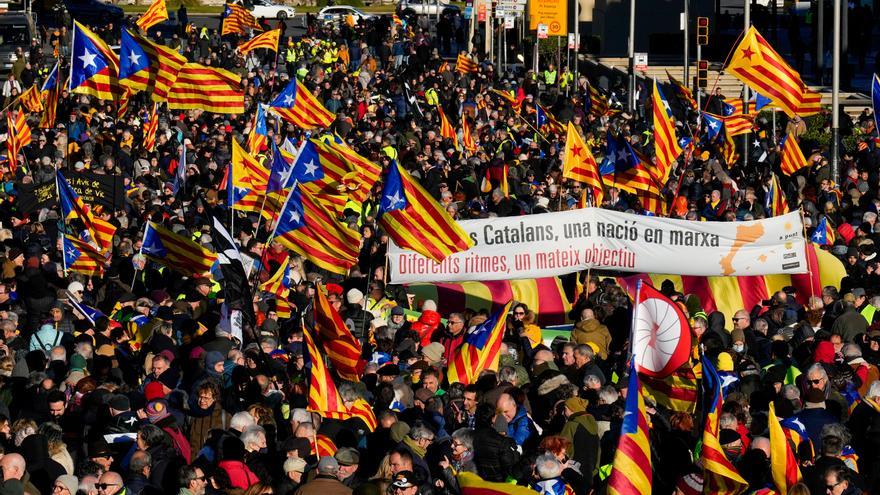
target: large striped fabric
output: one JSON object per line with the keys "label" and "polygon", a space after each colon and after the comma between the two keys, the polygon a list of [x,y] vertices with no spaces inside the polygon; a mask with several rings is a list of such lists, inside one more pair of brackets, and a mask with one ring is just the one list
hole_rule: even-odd
{"label": "large striped fabric", "polygon": [[117,120],[122,120],[127,113],[129,108],[130,100],[133,94],[132,88],[125,88],[124,92],[120,97],[117,103]]}
{"label": "large striped fabric", "polygon": [[470,153],[473,153],[477,151],[477,145],[474,139],[471,129],[471,125],[468,120],[467,116],[463,116],[461,120],[462,124],[462,143],[465,150]]}
{"label": "large striped fabric", "polygon": [[223,15],[223,23],[221,33],[222,35],[233,34],[247,34],[247,29],[253,29],[262,31],[262,28],[251,12],[241,5],[233,3],[226,3]]}
{"label": "large striped fabric", "polygon": [[467,56],[463,53],[459,53],[456,62],[456,66],[455,71],[464,74],[473,73],[477,73],[479,70],[477,63],[472,60]]}
{"label": "large striped fabric", "polygon": [[383,171],[381,166],[362,156],[340,139],[329,142],[324,142],[316,147],[324,169],[325,179],[329,178],[332,182],[331,185],[338,191],[340,186],[344,186],[347,196],[357,202],[362,203],[369,198],[373,187],[380,177]]}
{"label": "large striped fabric", "polygon": [[286,87],[269,105],[271,110],[285,120],[307,130],[329,127],[335,119],[335,115],[327,110],[321,103],[296,77]]}
{"label": "large striped fabric", "polygon": [[463,471],[456,475],[462,495],[534,495],[536,491],[524,486],[503,482],[490,482],[484,480],[474,473]]}
{"label": "large striped fabric", "polygon": [[608,480],[607,494],[612,495],[647,495],[651,494],[652,476],[652,464],[648,430],[649,426],[641,383],[635,369],[631,364],[628,389],[620,436],[612,465],[612,470]]}
{"label": "large striped fabric", "polygon": [[668,80],[672,86],[676,88],[676,89],[683,99],[687,102],[691,109],[695,112],[699,112],[699,109],[691,91],[687,86],[683,84],[671,75],[668,70],[666,72]]}
{"label": "large striped fabric", "polygon": [[451,254],[469,249],[475,243],[466,233],[432,197],[396,161],[392,161],[379,204],[379,223],[398,246],[412,250],[439,262]]}
{"label": "large striped fabric", "polygon": [[789,213],[789,207],[784,192],[780,186],[776,174],[772,174],[770,188],[766,200],[770,216],[777,216]]}
{"label": "large striped fabric", "polygon": [[566,127],[547,109],[538,103],[536,106],[536,126],[539,131],[560,135],[566,131]]}
{"label": "large striped fabric", "polygon": [[65,269],[70,272],[78,273],[90,276],[99,275],[103,273],[106,257],[99,252],[96,248],[84,241],[69,235],[65,235],[62,239],[62,245]]}
{"label": "large striped fabric", "polygon": [[119,66],[119,58],[100,37],[78,21],[74,21],[71,54],[71,73],[69,81],[69,89],[72,93],[89,95],[101,99],[114,101],[122,93],[118,82]]}
{"label": "large striped fabric", "polygon": [[328,210],[308,191],[299,187],[293,187],[278,215],[279,220],[275,230],[275,240],[290,249],[302,255],[316,265],[333,273],[345,274],[356,263],[360,244],[360,234],[340,223],[332,212]]}
{"label": "large striped fabric", "polygon": [[187,64],[187,59],[177,51],[169,47],[155,43],[124,28],[121,33],[119,81],[121,85],[136,91],[151,91],[152,100],[160,103],[166,101],[171,87],[175,85],[181,70]]}
{"label": "large striped fabric", "polygon": [[675,124],[669,104],[662,92],[659,83],[655,81],[653,91],[653,119],[656,161],[655,165],[657,169],[657,183],[661,185],[665,184],[678,157],[682,152],[675,130]]}
{"label": "large striped fabric", "polygon": [[563,164],[563,177],[572,180],[585,183],[592,193],[593,204],[597,207],[601,205],[604,195],[603,185],[597,162],[589,148],[584,142],[573,123],[568,122]]}
{"label": "large striped fabric", "polygon": [[722,386],[720,377],[711,362],[705,358],[702,360],[703,384],[709,400],[702,438],[701,460],[704,471],[705,490],[709,493],[724,495],[737,495],[741,493],[749,486],[725,455],[719,440],[719,419],[723,402],[722,397]]}
{"label": "large striped fabric", "polygon": [[271,277],[265,282],[260,285],[260,291],[271,293],[281,298],[286,298],[289,294],[292,282],[291,269],[288,256]]}
{"label": "large striped fabric", "polygon": [[739,161],[740,156],[736,149],[733,137],[725,132],[723,141],[722,142],[720,148],[721,153],[727,165],[731,167]]}
{"label": "large striped fabric", "polygon": [[7,125],[8,131],[7,136],[8,164],[12,172],[16,171],[18,167],[18,155],[24,147],[30,145],[32,140],[31,130],[26,122],[26,118],[24,110],[20,108],[13,117],[12,112],[7,112]]}
{"label": "large striped fabric", "polygon": [[452,359],[448,364],[447,376],[449,383],[459,382],[466,385],[476,382],[483,370],[497,371],[500,349],[506,326],[507,317],[514,302],[510,300],[506,305],[494,313],[486,321],[475,327],[468,330],[461,345],[454,352]]}
{"label": "large striped fabric", "polygon": [[262,104],[258,104],[255,111],[250,131],[248,134],[247,143],[248,151],[252,154],[257,154],[264,150],[268,147],[268,133],[265,116],[265,111]]}
{"label": "large striped fabric", "polygon": [[689,364],[686,364],[665,378],[657,378],[644,375],[640,375],[645,394],[653,397],[657,403],[673,411],[694,413],[698,399],[698,382],[694,371]]}
{"label": "large striped fabric", "polygon": [[782,156],[780,166],[781,171],[786,175],[790,175],[807,166],[808,162],[801,149],[796,136],[792,134],[787,134],[780,143],[779,146],[782,152]]}
{"label": "large striped fabric", "polygon": [[588,105],[589,113],[596,118],[600,118],[609,115],[613,113],[607,98],[595,87],[587,82],[589,98],[585,98],[585,105]]}
{"label": "large striped fabric", "polygon": [[144,126],[144,149],[150,153],[154,150],[156,142],[156,135],[158,127],[158,103],[155,103],[147,121]]}
{"label": "large striped fabric", "polygon": [[141,30],[146,31],[153,26],[169,19],[165,0],[154,0],[154,1],[143,15],[135,21],[136,24]]}
{"label": "large striped fabric", "polygon": [[82,222],[83,230],[78,233],[79,237],[87,242],[91,242],[103,253],[108,251],[112,246],[112,239],[117,227],[95,216],[91,210],[71,187],[68,181],[62,174],[57,173],[57,183],[62,220],[78,219]]}
{"label": "large striped fabric", "polygon": [[238,49],[241,54],[245,55],[256,49],[268,49],[277,53],[279,41],[281,34],[281,29],[274,29],[260,34],[249,40],[239,45]]}
{"label": "large striped fabric", "polygon": [[640,279],[659,287],[665,280],[670,280],[674,285],[676,290],[686,295],[693,294],[698,297],[705,312],[719,311],[730,317],[739,309],[750,310],[786,286],[794,286],[799,304],[806,304],[810,295],[821,295],[822,288],[829,285],[839,287],[842,279],[846,274],[843,264],[833,255],[821,249],[816,249],[813,244],[808,244],[806,250],[809,274],[726,277],[704,277],[656,274],[641,274],[616,279],[623,288],[634,290],[636,281]]}
{"label": "large striped fabric", "polygon": [[740,98],[729,100],[722,101],[722,116],[715,116],[724,123],[725,131],[731,136],[735,136],[751,132],[757,112],[754,103],[750,102],[749,112],[744,112],[744,101]]}
{"label": "large striped fabric", "polygon": [[217,259],[217,255],[191,240],[152,222],[148,222],[146,227],[142,244],[141,253],[145,255],[152,260],[169,268],[188,276],[208,273]]}
{"label": "large striped fabric", "polygon": [[334,382],[325,365],[322,357],[309,330],[303,329],[304,340],[303,353],[305,365],[309,372],[308,410],[324,416],[328,412],[348,412]]}
{"label": "large striped fabric", "polygon": [[415,294],[415,300],[418,305],[427,300],[434,300],[440,307],[447,308],[451,311],[462,311],[467,308],[478,310],[485,310],[491,313],[498,312],[510,299],[524,304],[538,315],[538,321],[542,326],[564,324],[567,320],[567,313],[572,309],[559,278],[540,278],[525,280],[473,282],[431,284],[427,283],[411,284],[407,285],[407,291]]}
{"label": "large striped fabric", "polygon": [[521,88],[517,90],[515,97],[512,93],[506,91],[495,89],[490,90],[495,94],[501,98],[511,106],[515,113],[519,114],[521,110],[522,103],[525,99],[525,93]]}
{"label": "large striped fabric", "polygon": [[314,304],[315,326],[316,333],[320,338],[327,357],[332,367],[342,379],[354,382],[358,382],[367,362],[361,358],[362,350],[361,344],[352,334],[337,311],[331,305],[324,292],[323,287],[317,287]]}
{"label": "large striped fabric", "polygon": [[437,108],[439,114],[440,122],[440,135],[445,139],[451,140],[456,148],[458,147],[457,138],[457,134],[454,127],[452,126],[441,105],[438,105]]}
{"label": "large striped fabric", "polygon": [[52,128],[55,124],[57,113],[57,108],[61,84],[59,80],[59,68],[60,62],[56,62],[55,66],[49,74],[41,89],[41,97],[45,103],[45,110],[41,118],[39,128]]}
{"label": "large striped fabric", "polygon": [[756,91],[766,96],[789,116],[799,115],[804,116],[818,113],[820,107],[821,95],[807,88],[800,76],[771,46],[752,25],[735,49],[726,70]]}
{"label": "large striped fabric", "polygon": [[317,434],[313,446],[314,453],[317,458],[334,456],[338,449],[334,442],[328,436],[321,434]]}
{"label": "large striped fabric", "polygon": [[348,412],[327,412],[326,417],[335,419],[346,420],[352,418],[360,418],[367,426],[370,432],[374,431],[378,426],[378,422],[371,406],[363,398],[359,398],[348,408]]}
{"label": "large striped fabric", "polygon": [[802,478],[797,459],[792,450],[775,411],[775,404],[771,401],[769,406],[768,419],[768,425],[770,440],[770,464],[772,477],[779,493],[787,494],[792,486],[800,482]]}
{"label": "large striped fabric", "polygon": [[34,84],[21,94],[20,99],[21,105],[29,112],[34,113],[43,111],[43,106],[40,92]]}
{"label": "large striped fabric", "polygon": [[190,62],[185,64],[180,71],[176,82],[170,89],[167,100],[169,109],[176,110],[200,109],[219,114],[239,114],[244,112],[244,94],[241,88],[241,79],[238,75],[226,70]]}

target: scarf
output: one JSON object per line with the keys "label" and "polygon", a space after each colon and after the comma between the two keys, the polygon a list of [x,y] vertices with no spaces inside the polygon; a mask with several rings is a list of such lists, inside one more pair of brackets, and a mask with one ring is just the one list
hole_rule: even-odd
{"label": "scarf", "polygon": [[426,449],[418,445],[415,440],[408,436],[403,439],[404,444],[415,454],[420,458],[424,458],[426,453]]}

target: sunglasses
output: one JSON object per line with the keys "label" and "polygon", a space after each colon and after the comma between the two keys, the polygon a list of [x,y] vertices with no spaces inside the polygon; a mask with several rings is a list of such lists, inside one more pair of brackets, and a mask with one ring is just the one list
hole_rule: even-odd
{"label": "sunglasses", "polygon": [[108,487],[119,486],[118,484],[110,483],[98,483],[94,486],[100,491],[106,490]]}
{"label": "sunglasses", "polygon": [[523,315],[526,313],[522,312],[514,312],[514,315]]}
{"label": "sunglasses", "polygon": [[808,380],[809,383],[815,385],[821,383],[823,379],[819,378],[821,379],[812,379]]}

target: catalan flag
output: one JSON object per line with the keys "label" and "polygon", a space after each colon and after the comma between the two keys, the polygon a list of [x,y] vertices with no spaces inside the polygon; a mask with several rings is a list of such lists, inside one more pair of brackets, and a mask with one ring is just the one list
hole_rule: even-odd
{"label": "catalan flag", "polygon": [[785,61],[758,32],[752,25],[735,49],[726,70],[755,90],[768,97],[789,116],[799,115],[804,116],[818,113],[821,99],[819,94],[807,88],[798,73],[790,66]]}
{"label": "catalan flag", "polygon": [[152,100],[160,103],[166,101],[171,88],[176,85],[179,74],[187,62],[186,58],[177,51],[169,47],[155,43],[126,29],[122,29],[121,34],[119,79],[120,84],[135,91],[151,91]]}
{"label": "catalan flag", "polygon": [[297,78],[293,78],[286,88],[269,104],[271,110],[284,119],[306,130],[329,127],[335,119],[335,115],[328,111],[321,103]]}
{"label": "catalan flag", "polygon": [[780,167],[782,172],[786,175],[790,175],[807,166],[808,162],[803,153],[798,142],[797,137],[792,134],[789,134],[782,139],[779,146],[782,152],[782,155]]}
{"label": "catalan flag", "polygon": [[770,461],[772,477],[779,493],[788,493],[790,488],[802,480],[802,476],[799,468],[797,459],[792,451],[775,411],[775,406],[772,401],[769,406],[768,425],[770,440]]}
{"label": "catalan flag", "polygon": [[289,249],[301,254],[314,264],[331,272],[345,274],[357,261],[360,243],[359,235],[338,221],[334,214],[329,211],[309,192],[299,187],[292,187],[278,215],[279,220],[275,228],[274,239]]}
{"label": "catalan flag", "polygon": [[71,93],[90,95],[100,99],[114,101],[121,93],[118,80],[119,68],[119,58],[99,36],[75,20],[72,37],[71,74],[69,81],[69,89]]}
{"label": "catalan flag", "polygon": [[657,378],[644,375],[640,377],[646,394],[652,396],[661,405],[673,411],[691,413],[695,411],[698,398],[698,382],[693,369],[686,364],[665,378]]}
{"label": "catalan flag", "polygon": [[476,474],[466,471],[462,471],[457,476],[462,495],[533,495],[537,492],[528,487],[504,482],[493,482],[485,481]]}
{"label": "catalan flag", "polygon": [[56,62],[55,66],[49,74],[41,89],[41,97],[45,103],[45,110],[39,124],[40,128],[52,128],[55,124],[57,113],[57,108],[61,84],[59,80],[59,68],[60,62]]}
{"label": "catalan flag", "polygon": [[327,357],[331,365],[336,371],[340,378],[357,383],[366,365],[366,361],[361,359],[362,349],[360,342],[354,337],[349,329],[345,324],[336,309],[332,307],[324,292],[321,286],[316,291],[314,304],[315,330],[321,341]]}
{"label": "catalan flag", "polygon": [[12,112],[7,112],[7,123],[8,129],[7,138],[8,162],[10,169],[14,174],[18,167],[18,155],[24,147],[30,145],[32,140],[31,130],[26,121],[25,113],[21,108],[13,116]]}
{"label": "catalan flag", "polygon": [[566,127],[561,124],[548,110],[538,103],[536,106],[536,126],[539,130],[560,135],[566,131]]}
{"label": "catalan flag", "polygon": [[437,109],[439,114],[440,122],[440,133],[443,138],[451,140],[456,148],[458,147],[457,138],[457,134],[454,127],[451,124],[444,112],[441,105],[438,104]]}
{"label": "catalan flag", "polygon": [[309,377],[308,410],[325,416],[327,412],[348,412],[333,380],[324,363],[322,355],[319,351],[308,329],[303,329],[304,339],[304,346],[303,351],[305,367],[308,371]]}
{"label": "catalan flag", "polygon": [[254,50],[262,48],[271,50],[277,53],[279,41],[281,34],[281,29],[275,29],[260,34],[245,42],[238,46],[239,51],[243,56]]}
{"label": "catalan flag", "polygon": [[766,205],[770,216],[776,216],[785,214],[789,212],[789,206],[786,200],[784,192],[779,185],[778,180],[775,174],[772,174],[771,181],[766,199]]}
{"label": "catalan flag", "polygon": [[379,223],[397,245],[417,252],[438,262],[453,253],[466,250],[473,246],[473,241],[464,231],[405,170],[393,161],[387,175],[379,206]]}
{"label": "catalan flag", "polygon": [[148,222],[146,227],[142,245],[141,252],[152,260],[188,276],[208,273],[217,258],[216,254],[187,238],[173,232],[152,222]]}
{"label": "catalan flag", "polygon": [[131,88],[125,88],[124,92],[120,97],[117,103],[117,120],[122,120],[127,113],[129,108],[130,100],[133,93]]}
{"label": "catalan flag", "polygon": [[507,317],[514,302],[510,301],[481,324],[468,330],[461,345],[454,352],[453,358],[448,364],[447,376],[450,383],[459,382],[466,385],[476,382],[482,370],[497,370],[500,353],[500,347],[504,334]]}
{"label": "catalan flag", "polygon": [[682,98],[687,102],[690,107],[694,112],[698,112],[699,109],[690,89],[672,76],[667,69],[666,73],[669,81],[671,85],[675,87]]}
{"label": "catalan flag", "polygon": [[230,164],[229,183],[227,190],[228,196],[227,202],[236,210],[258,212],[262,209],[265,203],[265,196],[270,175],[269,171],[262,166],[254,157],[245,151],[234,137],[232,143],[232,155]]}
{"label": "catalan flag", "polygon": [[80,232],[79,236],[88,242],[93,242],[101,252],[107,252],[112,246],[112,239],[117,227],[95,216],[93,212],[85,204],[62,174],[57,173],[57,186],[59,193],[59,201],[61,209],[61,215],[63,220],[79,219],[83,223],[84,230]]}
{"label": "catalan flag", "polygon": [[[320,200],[326,204],[332,204],[337,213],[341,215],[347,197],[361,204],[369,198],[372,188],[381,175],[383,168],[357,153],[340,139],[326,140],[311,139],[302,146],[294,166],[294,174],[302,184],[303,189],[316,194],[321,193]],[[315,170],[317,181],[311,174],[312,166],[308,163],[317,156],[321,171]],[[338,203],[334,195],[344,202]],[[345,194],[339,194],[343,189]]]}
{"label": "catalan flag", "polygon": [[473,153],[477,151],[477,145],[475,141],[471,130],[471,126],[466,116],[462,116],[462,142],[463,146],[468,153]]}
{"label": "catalan flag", "polygon": [[267,281],[260,284],[260,291],[271,293],[281,298],[287,297],[292,286],[292,282],[291,269],[288,255],[276,271]]}
{"label": "catalan flag", "polygon": [[348,409],[348,412],[343,413],[333,412],[328,412],[326,417],[335,419],[346,420],[350,418],[358,418],[362,420],[370,431],[374,431],[378,426],[378,422],[371,406],[362,398],[358,398],[354,402]]}
{"label": "catalan flag", "polygon": [[834,245],[836,238],[834,230],[828,221],[828,217],[823,216],[816,225],[814,232],[811,237],[812,242],[819,245]]}
{"label": "catalan flag", "polygon": [[152,112],[150,113],[149,118],[144,125],[144,137],[143,144],[144,148],[147,152],[151,152],[154,150],[156,142],[156,135],[158,127],[158,103],[154,103]]}
{"label": "catalan flag", "polygon": [[628,390],[620,436],[612,467],[607,489],[608,495],[650,495],[652,482],[652,464],[648,430],[649,426],[642,389],[634,364],[630,364],[630,370]]}
{"label": "catalan flag", "polygon": [[591,191],[594,205],[597,206],[601,205],[604,195],[602,180],[598,170],[598,165],[590,150],[586,145],[573,124],[569,121],[568,125],[563,164],[563,177],[586,184]]}
{"label": "catalan flag", "polygon": [[518,88],[518,89],[514,96],[511,92],[495,89],[490,90],[499,97],[500,97],[511,106],[515,113],[519,114],[521,110],[522,102],[526,99],[525,94],[522,88]]}
{"label": "catalan flag", "polygon": [[595,87],[588,82],[587,85],[588,98],[585,96],[585,104],[589,113],[596,118],[604,117],[613,113],[607,98]]}
{"label": "catalan flag", "polygon": [[729,168],[738,162],[740,155],[736,150],[736,146],[732,136],[725,132],[720,147],[721,154]]}
{"label": "catalan flag", "polygon": [[606,158],[613,163],[613,184],[620,189],[636,195],[638,191],[656,191],[658,187],[652,174],[646,166],[646,162],[622,136],[615,137],[609,129],[606,140]]}
{"label": "catalan flag", "polygon": [[477,73],[479,70],[477,63],[472,60],[466,55],[463,53],[459,53],[456,62],[456,72],[464,74],[473,73]]}
{"label": "catalan flag", "polygon": [[317,458],[334,456],[338,449],[334,442],[328,436],[318,433],[315,438],[313,447],[314,453]]}
{"label": "catalan flag", "polygon": [[264,150],[268,147],[268,133],[265,116],[265,112],[262,104],[257,104],[250,132],[248,135],[247,142],[248,151],[252,154],[257,154]]}
{"label": "catalan flag", "polygon": [[221,35],[234,34],[247,34],[247,29],[253,29],[262,31],[262,28],[255,17],[242,5],[231,3],[227,3],[222,17],[222,26]]}
{"label": "catalan flag", "polygon": [[683,152],[676,136],[675,124],[669,104],[662,92],[659,84],[655,80],[653,91],[653,120],[655,144],[655,150],[657,174],[657,183],[665,184],[679,155]]}
{"label": "catalan flag", "polygon": [[703,384],[708,394],[708,405],[702,439],[701,459],[704,472],[705,488],[708,493],[724,495],[737,495],[741,493],[748,487],[748,483],[741,476],[725,454],[719,440],[719,419],[723,402],[721,380],[711,362],[704,358],[702,362],[703,378]]}
{"label": "catalan flag", "polygon": [[71,272],[92,276],[99,275],[103,273],[106,257],[99,252],[96,248],[84,241],[75,237],[66,234],[62,239],[62,244],[65,269]]}
{"label": "catalan flag", "polygon": [[165,0],[154,0],[154,1],[143,15],[140,16],[135,23],[141,30],[146,31],[153,26],[169,19]]}
{"label": "catalan flag", "polygon": [[234,73],[219,68],[209,67],[196,63],[186,63],[180,71],[176,82],[170,89],[167,99],[169,109],[176,110],[199,109],[220,114],[239,114],[244,112],[244,94],[241,88],[241,78]]}
{"label": "catalan flag", "polygon": [[20,95],[20,104],[29,112],[34,113],[43,111],[43,107],[40,92],[35,85],[33,85]]}

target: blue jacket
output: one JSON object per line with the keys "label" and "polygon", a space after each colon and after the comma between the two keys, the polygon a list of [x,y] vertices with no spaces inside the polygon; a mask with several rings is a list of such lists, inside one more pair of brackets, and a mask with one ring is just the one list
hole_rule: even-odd
{"label": "blue jacket", "polygon": [[518,406],[516,414],[512,421],[508,422],[508,427],[507,436],[513,439],[518,446],[523,446],[526,441],[533,435],[536,433],[535,429],[531,421],[528,417],[525,408],[522,406]]}

